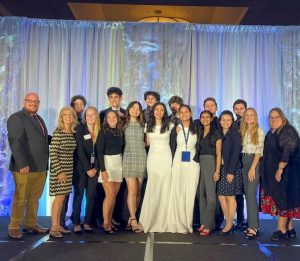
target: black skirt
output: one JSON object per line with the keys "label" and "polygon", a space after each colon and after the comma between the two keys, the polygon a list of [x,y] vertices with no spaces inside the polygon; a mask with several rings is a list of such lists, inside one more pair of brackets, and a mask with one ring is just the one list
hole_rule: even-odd
{"label": "black skirt", "polygon": [[227,182],[227,178],[226,180],[227,175],[227,171],[221,166],[220,177],[220,179],[217,183],[217,194],[223,196],[235,196],[241,194],[242,194],[242,174],[241,169],[238,169],[235,174],[233,181],[231,183]]}

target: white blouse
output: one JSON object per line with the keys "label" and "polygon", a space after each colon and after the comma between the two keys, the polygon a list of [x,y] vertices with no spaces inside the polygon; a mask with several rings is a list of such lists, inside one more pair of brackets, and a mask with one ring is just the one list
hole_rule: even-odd
{"label": "white blouse", "polygon": [[246,134],[243,140],[243,146],[242,153],[257,154],[263,155],[264,142],[265,136],[264,130],[262,128],[258,128],[258,144],[256,145],[252,144],[251,141],[251,137],[249,133],[246,133]]}

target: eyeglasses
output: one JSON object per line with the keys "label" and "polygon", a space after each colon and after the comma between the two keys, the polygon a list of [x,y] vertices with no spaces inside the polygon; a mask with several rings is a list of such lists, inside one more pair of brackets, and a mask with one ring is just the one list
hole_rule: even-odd
{"label": "eyeglasses", "polygon": [[24,100],[28,103],[39,104],[40,104],[40,101],[38,100],[33,100],[28,99]]}

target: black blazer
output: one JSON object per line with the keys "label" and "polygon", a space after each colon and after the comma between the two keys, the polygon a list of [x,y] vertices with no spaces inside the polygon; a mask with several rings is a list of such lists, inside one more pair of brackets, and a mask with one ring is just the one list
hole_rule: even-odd
{"label": "black blazer", "polygon": [[232,127],[226,134],[223,138],[222,147],[222,156],[224,164],[224,166],[223,166],[227,173],[234,175],[236,174],[237,169],[241,168],[240,155],[242,147],[241,144],[241,137],[239,132],[233,125]]}
{"label": "black blazer", "polygon": [[[110,108],[108,108],[104,110],[100,111],[99,116],[100,116],[100,120],[101,124],[103,123],[104,119],[105,116],[107,112],[112,110],[111,106]],[[124,114],[125,114],[126,110],[122,108],[120,108],[120,112]]]}
{"label": "black blazer", "polygon": [[40,127],[33,117],[24,109],[22,109],[9,117],[7,124],[8,135],[8,139],[11,151],[11,158],[9,168],[12,171],[18,171],[22,168],[29,166],[29,171],[33,172],[44,171],[48,169],[49,148],[48,143],[48,134],[46,126],[44,121],[39,115],[38,117],[44,129],[45,134],[44,136],[40,128]]}
{"label": "black blazer", "polygon": [[[85,173],[93,168],[94,168],[98,171],[98,162],[96,148],[95,144],[93,144],[92,139],[85,136],[90,134],[88,130],[88,128],[86,124],[78,124],[75,136],[77,144],[77,145],[78,167],[77,167],[80,172],[84,172]],[[95,161],[94,165],[91,165],[90,161],[93,150],[94,150],[95,156]]]}

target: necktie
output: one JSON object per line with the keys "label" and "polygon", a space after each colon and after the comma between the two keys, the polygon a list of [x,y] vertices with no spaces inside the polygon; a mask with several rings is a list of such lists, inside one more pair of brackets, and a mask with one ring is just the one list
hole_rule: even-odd
{"label": "necktie", "polygon": [[43,135],[45,136],[45,131],[43,126],[40,120],[36,114],[34,115],[33,116],[33,117],[35,121],[38,125]]}

